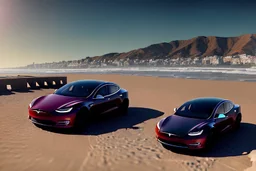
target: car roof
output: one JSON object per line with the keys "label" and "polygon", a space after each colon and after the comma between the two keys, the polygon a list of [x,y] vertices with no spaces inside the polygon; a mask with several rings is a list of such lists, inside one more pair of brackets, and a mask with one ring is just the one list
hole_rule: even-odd
{"label": "car roof", "polygon": [[100,80],[86,79],[82,80],[79,80],[71,82],[77,84],[90,84],[91,87],[95,87],[95,88],[101,85],[108,84],[115,84],[112,82]]}
{"label": "car roof", "polygon": [[187,101],[190,103],[197,103],[206,105],[210,105],[212,106],[216,105],[221,102],[227,100],[223,98],[213,97],[201,97],[199,98],[194,98],[194,99]]}
{"label": "car roof", "polygon": [[86,79],[82,80],[73,81],[73,83],[77,82],[82,83],[86,83],[99,84],[105,83],[107,81],[100,80]]}

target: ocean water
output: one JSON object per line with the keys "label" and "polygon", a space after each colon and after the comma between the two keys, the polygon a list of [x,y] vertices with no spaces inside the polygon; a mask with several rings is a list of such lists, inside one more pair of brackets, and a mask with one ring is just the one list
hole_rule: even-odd
{"label": "ocean water", "polygon": [[192,79],[215,80],[228,80],[243,81],[256,82],[256,67],[246,68],[224,67],[132,67],[120,68],[114,67],[116,68],[97,68],[75,69],[0,69],[0,75],[9,74],[19,75],[26,74],[26,75],[33,74],[59,74],[63,75],[71,73],[84,74],[115,74],[132,75],[149,76],[160,77],[183,78]]}

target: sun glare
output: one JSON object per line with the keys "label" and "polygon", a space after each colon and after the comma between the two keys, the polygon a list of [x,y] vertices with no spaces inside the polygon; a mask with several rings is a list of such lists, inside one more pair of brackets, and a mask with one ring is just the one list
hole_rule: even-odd
{"label": "sun glare", "polygon": [[0,3],[0,27],[1,31],[0,29],[1,33],[3,30],[1,29],[7,29],[10,24],[12,20],[12,2],[7,0],[1,0]]}

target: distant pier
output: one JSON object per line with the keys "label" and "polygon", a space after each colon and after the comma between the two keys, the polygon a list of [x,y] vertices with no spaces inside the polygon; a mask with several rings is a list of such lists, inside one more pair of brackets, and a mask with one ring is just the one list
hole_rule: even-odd
{"label": "distant pier", "polygon": [[7,91],[7,90],[16,91],[25,91],[31,89],[50,88],[59,88],[66,84],[67,84],[67,77],[65,76],[21,76],[17,75],[19,76],[12,76],[4,77],[0,77],[0,92]]}

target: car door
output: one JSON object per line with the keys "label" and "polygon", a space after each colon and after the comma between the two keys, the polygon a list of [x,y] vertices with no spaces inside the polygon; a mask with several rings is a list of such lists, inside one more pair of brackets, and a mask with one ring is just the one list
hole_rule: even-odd
{"label": "car door", "polygon": [[[90,109],[91,113],[96,114],[94,115],[98,115],[102,113],[107,110],[108,107],[107,104],[108,99],[105,97],[109,94],[107,86],[106,85],[101,87],[100,87],[93,96],[93,104]],[[97,95],[100,95],[105,98],[102,99],[98,98],[97,99]]]}
{"label": "car door", "polygon": [[107,86],[108,88],[109,95],[107,96],[106,97],[108,101],[108,106],[109,110],[113,110],[117,108],[121,105],[122,100],[119,93],[118,93],[120,89],[119,86],[112,84],[111,84]]}
{"label": "car door", "polygon": [[225,114],[227,117],[227,123],[226,127],[228,127],[225,129],[228,129],[232,127],[233,119],[236,114],[233,109],[234,109],[234,104],[231,102],[228,101],[224,103],[224,106]]}
{"label": "car door", "polygon": [[[228,121],[228,117],[226,115],[224,104],[223,102],[218,108],[215,113],[215,119],[214,117],[215,122],[215,126],[214,124],[215,129],[219,132],[222,132],[226,130],[227,129]],[[218,118],[219,113],[220,114],[224,114],[226,116],[223,118]]]}

